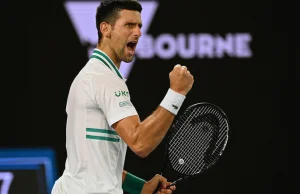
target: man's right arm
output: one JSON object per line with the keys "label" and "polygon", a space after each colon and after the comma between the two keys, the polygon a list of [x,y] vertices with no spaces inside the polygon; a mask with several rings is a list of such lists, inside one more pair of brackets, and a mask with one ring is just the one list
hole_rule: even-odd
{"label": "man's right arm", "polygon": [[[112,126],[118,134],[130,148],[134,152],[141,157],[145,157],[151,153],[159,144],[162,140],[166,134],[172,123],[176,115],[167,108],[161,105],[149,116],[145,120],[141,122],[138,115],[127,117],[113,124]],[[185,95],[189,92],[192,87],[194,81],[192,76],[185,66],[176,65],[173,70],[169,75],[170,77],[170,87],[173,97],[185,98]]]}
{"label": "man's right arm", "polygon": [[175,115],[167,110],[160,106],[156,110],[142,122],[140,122],[139,117],[136,115],[125,118],[119,121],[113,125],[113,127],[119,135],[125,142],[129,146],[131,150],[141,157],[145,157],[153,151],[156,147],[162,140],[173,121]]}

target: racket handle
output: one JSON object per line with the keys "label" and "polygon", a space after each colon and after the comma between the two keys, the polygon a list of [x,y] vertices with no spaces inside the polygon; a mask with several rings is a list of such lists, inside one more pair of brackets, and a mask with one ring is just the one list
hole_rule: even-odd
{"label": "racket handle", "polygon": [[176,181],[173,182],[169,185],[165,188],[168,189],[172,186],[176,184]]}
{"label": "racket handle", "polygon": [[[161,188],[161,183],[159,183],[156,189],[153,194],[156,194]],[[176,184],[177,181],[172,182],[170,185],[169,185],[165,188],[168,189],[172,186]]]}

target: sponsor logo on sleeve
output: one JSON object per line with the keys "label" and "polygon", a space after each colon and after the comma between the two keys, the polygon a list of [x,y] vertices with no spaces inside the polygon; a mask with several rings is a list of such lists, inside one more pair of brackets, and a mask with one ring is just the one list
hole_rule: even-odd
{"label": "sponsor logo on sleeve", "polygon": [[131,102],[127,101],[122,101],[124,102],[120,102],[119,105],[120,107],[131,106],[132,106]]}

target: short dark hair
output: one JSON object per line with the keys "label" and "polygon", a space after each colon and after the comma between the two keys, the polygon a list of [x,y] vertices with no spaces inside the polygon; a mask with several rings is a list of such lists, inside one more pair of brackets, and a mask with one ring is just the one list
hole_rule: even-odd
{"label": "short dark hair", "polygon": [[100,25],[102,22],[106,22],[112,25],[114,25],[119,16],[119,12],[125,9],[126,10],[131,10],[140,12],[142,11],[142,7],[140,3],[136,0],[103,0],[99,6],[97,7],[96,18],[96,26],[98,33],[98,42],[99,44],[102,38],[102,34],[100,30]]}

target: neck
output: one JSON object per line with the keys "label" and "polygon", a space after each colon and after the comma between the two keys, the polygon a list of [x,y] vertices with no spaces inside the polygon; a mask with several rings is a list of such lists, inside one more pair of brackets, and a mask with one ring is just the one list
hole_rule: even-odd
{"label": "neck", "polygon": [[96,48],[100,50],[106,54],[113,62],[118,69],[120,69],[120,67],[121,61],[117,60],[117,58],[114,52],[107,46],[100,45],[99,43],[98,43]]}

